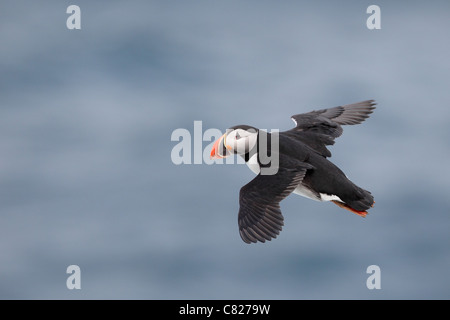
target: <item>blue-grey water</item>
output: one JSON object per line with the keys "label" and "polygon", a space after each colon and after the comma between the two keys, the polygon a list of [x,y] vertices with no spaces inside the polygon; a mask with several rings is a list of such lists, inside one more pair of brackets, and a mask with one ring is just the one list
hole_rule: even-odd
{"label": "blue-grey water", "polygon": [[[366,26],[368,2],[232,1],[60,1],[3,1],[0,5],[0,299],[450,299],[450,168],[450,58],[450,3],[446,1],[416,1],[402,2],[376,1],[381,9],[381,30],[369,30]],[[193,134],[194,121],[202,121],[203,131],[213,127],[222,130],[241,122],[262,128],[286,130],[293,126],[290,115],[373,98],[379,104],[370,119],[358,126],[347,127],[331,149],[332,159],[354,182],[374,193],[376,204],[365,220],[330,203],[320,203],[293,195],[281,203],[286,225],[278,238],[265,244],[247,245],[239,237],[237,223],[239,189],[254,177],[245,165],[172,164],[171,151],[178,142],[170,140],[173,130],[183,127]],[[81,7],[81,30],[66,29],[67,7],[73,3]],[[81,289],[69,290],[66,285],[68,265],[78,265],[81,270]],[[381,289],[368,290],[366,268],[371,265],[380,266]]]}

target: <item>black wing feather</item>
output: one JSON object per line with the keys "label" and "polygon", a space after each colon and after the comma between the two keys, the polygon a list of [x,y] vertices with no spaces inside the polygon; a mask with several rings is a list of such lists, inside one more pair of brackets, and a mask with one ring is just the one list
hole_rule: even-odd
{"label": "black wing feather", "polygon": [[258,175],[240,190],[240,207],[238,217],[239,230],[242,240],[247,243],[264,242],[276,237],[280,232],[284,223],[284,219],[281,212],[279,204],[283,199],[293,192],[304,177],[307,169],[312,167],[307,164],[293,169],[285,168],[279,168],[278,172],[274,175]]}
{"label": "black wing feather", "polygon": [[291,117],[296,124],[295,128],[285,132],[289,136],[299,140],[308,145],[320,154],[326,157],[332,156],[326,146],[334,144],[334,139],[342,135],[343,131],[341,125],[354,125],[362,122],[369,117],[375,108],[375,104],[374,100],[367,100],[356,103],[325,109],[295,115]]}
{"label": "black wing feather", "polygon": [[375,105],[374,100],[368,100],[360,102],[337,107],[316,111],[322,116],[331,120],[336,123],[340,125],[352,125],[359,124],[369,117],[375,108],[374,105]]}

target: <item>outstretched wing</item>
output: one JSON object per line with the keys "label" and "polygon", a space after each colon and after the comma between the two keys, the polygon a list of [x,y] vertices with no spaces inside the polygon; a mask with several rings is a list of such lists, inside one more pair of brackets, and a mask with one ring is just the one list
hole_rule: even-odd
{"label": "outstretched wing", "polygon": [[367,100],[361,102],[325,109],[295,115],[291,117],[297,127],[285,132],[289,136],[298,139],[311,147],[319,153],[326,157],[332,156],[326,146],[334,144],[334,139],[342,135],[343,131],[341,125],[354,125],[362,122],[369,117],[375,108],[375,104],[374,100]]}
{"label": "outstretched wing", "polygon": [[304,165],[293,169],[285,168],[280,167],[277,173],[273,175],[258,175],[240,190],[240,207],[238,217],[239,230],[242,240],[247,243],[264,242],[276,237],[282,229],[284,219],[281,212],[279,203],[293,191],[303,179],[307,170],[310,166],[305,163]]}

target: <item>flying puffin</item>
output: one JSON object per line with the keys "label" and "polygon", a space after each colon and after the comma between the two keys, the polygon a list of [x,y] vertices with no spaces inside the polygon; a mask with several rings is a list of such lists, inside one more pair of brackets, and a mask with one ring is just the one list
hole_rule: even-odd
{"label": "flying puffin", "polygon": [[[367,210],[374,206],[374,199],[370,192],[359,187],[347,178],[343,171],[327,159],[332,156],[326,146],[334,144],[334,139],[340,136],[343,132],[341,125],[354,125],[362,122],[369,117],[375,108],[374,99],[360,102],[291,116],[296,128],[277,133],[278,137],[277,150],[273,149],[271,143],[274,133],[269,133],[247,125],[238,125],[227,129],[225,134],[216,140],[211,151],[211,159],[217,159],[224,158],[232,154],[238,154],[245,159],[247,165],[257,176],[240,190],[238,220],[240,236],[244,242],[249,243],[264,242],[276,238],[282,229],[284,219],[280,209],[280,202],[293,192],[302,196],[319,201],[329,201],[362,217],[366,216]],[[262,145],[267,149],[263,150],[273,159],[277,158],[277,167],[274,174],[263,174],[263,170],[267,169],[272,163],[267,163],[267,159],[262,160]],[[263,134],[266,145],[260,143]]]}

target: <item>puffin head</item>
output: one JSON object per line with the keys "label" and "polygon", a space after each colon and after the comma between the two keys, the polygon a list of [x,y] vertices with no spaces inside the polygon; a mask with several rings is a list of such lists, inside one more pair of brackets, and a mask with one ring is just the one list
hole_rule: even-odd
{"label": "puffin head", "polygon": [[232,154],[236,154],[243,155],[249,152],[256,146],[257,142],[258,133],[258,129],[254,127],[246,125],[238,125],[230,128],[226,130],[226,133],[216,140],[211,151],[210,158],[213,159],[219,159],[227,157]]}

